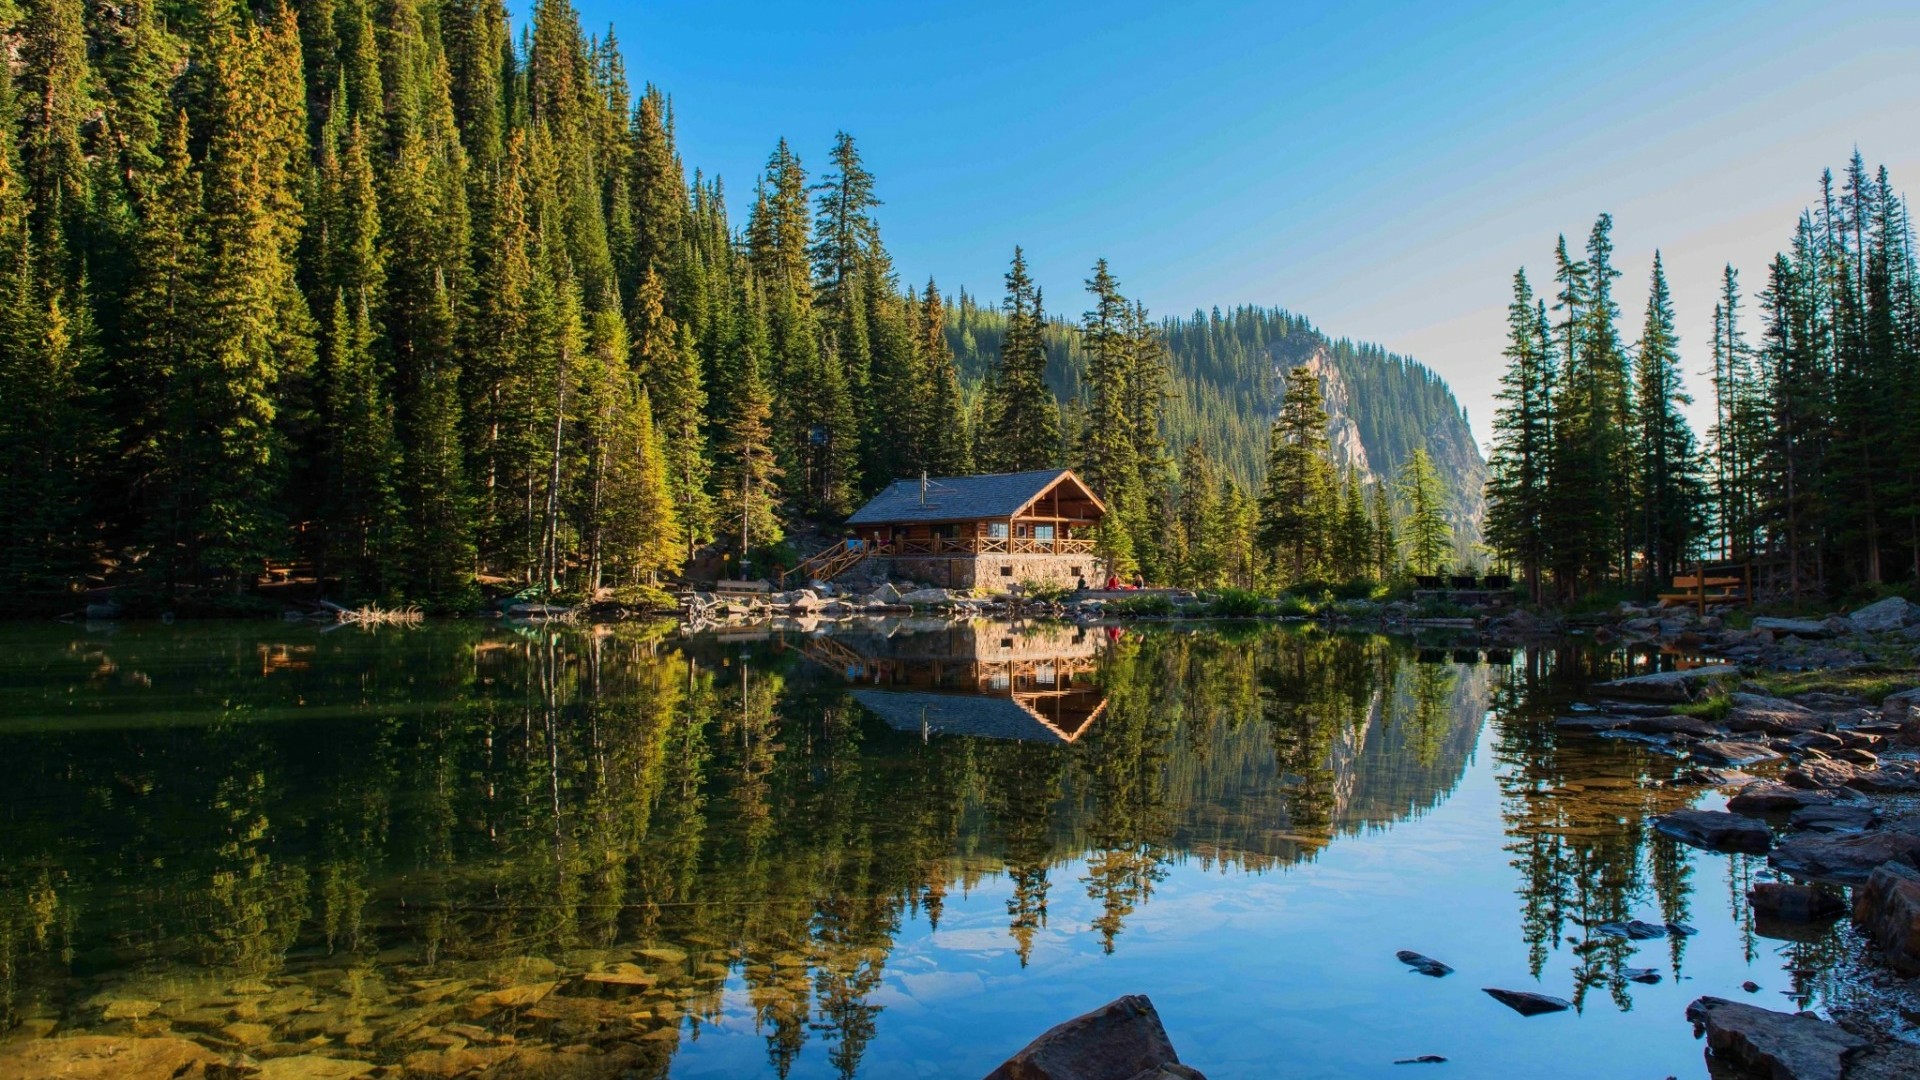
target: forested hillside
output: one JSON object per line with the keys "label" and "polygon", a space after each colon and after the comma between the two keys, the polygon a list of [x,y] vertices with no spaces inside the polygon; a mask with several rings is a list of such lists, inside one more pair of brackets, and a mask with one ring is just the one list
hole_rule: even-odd
{"label": "forested hillside", "polygon": [[[1423,446],[1433,458],[1447,494],[1447,509],[1464,542],[1476,533],[1484,507],[1485,464],[1464,412],[1443,380],[1423,365],[1372,344],[1330,339],[1303,317],[1279,309],[1244,306],[1160,321],[1159,327],[1168,347],[1172,397],[1165,407],[1166,441],[1179,448],[1198,440],[1226,473],[1248,488],[1259,486],[1266,471],[1269,433],[1279,410],[1285,372],[1299,364],[1313,364],[1322,381],[1330,425],[1332,458],[1337,467],[1355,466],[1374,480],[1391,477]],[[999,347],[1005,321],[998,311],[963,293],[947,307],[947,335],[963,377],[977,381],[988,372]],[[1048,383],[1067,401],[1078,399],[1085,361],[1072,325],[1054,320],[1047,335]]]}
{"label": "forested hillside", "polygon": [[[340,598],[470,604],[480,586],[590,596],[652,584],[704,547],[726,552],[732,572],[777,569],[788,525],[835,521],[894,477],[1073,465],[1113,507],[1099,544],[1117,571],[1197,584],[1270,581],[1275,562],[1256,532],[1294,505],[1269,491],[1255,515],[1253,489],[1277,409],[1275,369],[1320,353],[1345,382],[1344,409],[1375,472],[1404,460],[1425,429],[1444,444],[1458,412],[1424,369],[1319,335],[1280,312],[1156,323],[1102,259],[1053,320],[1017,247],[993,311],[898,278],[875,217],[879,184],[844,133],[812,170],[777,133],[763,174],[730,190],[680,160],[670,99],[656,87],[634,90],[613,35],[587,36],[567,0],[540,0],[517,34],[499,0],[0,1],[9,62],[0,68],[0,568],[11,602],[110,587],[158,596],[242,594],[266,576],[297,576]],[[1308,461],[1315,539],[1291,576],[1394,573],[1400,552],[1363,543],[1432,500],[1394,500],[1352,458]],[[1339,559],[1329,539],[1343,513],[1352,518]]]}

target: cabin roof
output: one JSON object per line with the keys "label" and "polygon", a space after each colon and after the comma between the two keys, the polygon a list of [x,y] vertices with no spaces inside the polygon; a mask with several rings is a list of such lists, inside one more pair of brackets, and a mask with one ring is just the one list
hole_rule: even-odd
{"label": "cabin roof", "polygon": [[925,504],[921,497],[921,479],[896,480],[848,519],[849,525],[962,521],[1010,517],[1024,509],[1064,478],[1070,478],[1092,503],[1104,512],[1104,506],[1069,469],[1050,469],[1024,472],[927,479]]}

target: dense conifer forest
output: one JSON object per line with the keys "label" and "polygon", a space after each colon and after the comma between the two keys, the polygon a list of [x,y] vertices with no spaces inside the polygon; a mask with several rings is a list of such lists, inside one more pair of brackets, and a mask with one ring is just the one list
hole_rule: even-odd
{"label": "dense conifer forest", "polygon": [[1579,596],[1616,584],[1652,587],[1698,559],[1751,565],[1758,589],[1782,597],[1820,597],[1920,580],[1920,289],[1906,200],[1882,168],[1871,172],[1857,151],[1841,176],[1821,175],[1815,203],[1798,218],[1787,249],[1770,262],[1762,289],[1752,294],[1731,265],[1723,273],[1710,342],[1691,344],[1686,356],[1711,359],[1707,384],[1715,418],[1701,439],[1685,420],[1681,352],[1665,270],[1656,253],[1637,339],[1623,338],[1609,216],[1597,219],[1582,251],[1559,239],[1550,290],[1538,290],[1522,270],[1514,277],[1506,368],[1496,420],[1486,535],[1494,548],[1520,571],[1537,595]]}
{"label": "dense conifer forest", "polygon": [[[566,0],[541,0],[517,37],[497,0],[271,0],[256,4],[0,0],[11,60],[0,81],[0,558],[12,599],[53,601],[104,582],[144,595],[237,594],[271,571],[314,575],[341,599],[467,604],[485,587],[589,595],[645,588],[711,544],[761,574],[793,558],[782,532],[796,523],[833,522],[894,477],[1073,465],[1115,509],[1101,540],[1117,571],[1199,584],[1266,580],[1274,565],[1255,546],[1254,488],[1265,480],[1277,374],[1319,349],[1369,404],[1356,418],[1382,469],[1323,484],[1322,524],[1362,511],[1383,529],[1408,508],[1379,478],[1408,464],[1431,417],[1460,419],[1446,388],[1421,367],[1361,345],[1328,342],[1296,315],[1250,309],[1156,322],[1102,260],[1080,294],[1050,309],[1015,248],[999,303],[947,298],[934,281],[901,283],[876,225],[877,183],[847,134],[814,162],[782,139],[750,185],[731,190],[681,162],[668,95],[630,82],[614,34],[586,35]],[[1295,576],[1363,567],[1294,558]]]}

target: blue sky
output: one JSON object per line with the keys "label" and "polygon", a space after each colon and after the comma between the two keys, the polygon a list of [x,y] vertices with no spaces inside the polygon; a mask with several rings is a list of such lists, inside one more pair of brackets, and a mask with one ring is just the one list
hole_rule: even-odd
{"label": "blue sky", "polygon": [[1688,371],[1703,371],[1718,268],[1732,261],[1754,292],[1825,167],[1840,168],[1855,145],[1910,192],[1920,192],[1920,3],[1483,5],[1232,3],[621,3],[575,0],[590,34],[614,26],[634,83],[655,82],[673,96],[685,161],[727,181],[735,217],[744,218],[754,177],[781,135],[817,170],[837,130],[852,132],[879,182],[883,233],[904,277],[997,299],[1013,245],[1025,246],[1052,311],[1077,316],[1094,258],[1109,257],[1126,290],[1161,315],[1240,303],[1287,306],[1335,335],[1372,340],[1423,360],[1452,382],[1484,442],[1498,372],[1511,273],[1520,264],[1544,280],[1557,233],[1583,240],[1597,212],[1613,213],[1627,335],[1636,336],[1653,249],[1662,248],[1674,289]]}

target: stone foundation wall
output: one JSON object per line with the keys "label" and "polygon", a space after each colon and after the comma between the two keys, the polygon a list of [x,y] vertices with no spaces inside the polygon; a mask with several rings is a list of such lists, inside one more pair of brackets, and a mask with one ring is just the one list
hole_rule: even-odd
{"label": "stone foundation wall", "polygon": [[869,560],[875,572],[895,581],[912,581],[949,589],[980,589],[991,592],[1004,592],[1024,582],[1071,588],[1081,583],[1096,588],[1103,584],[1106,572],[1103,562],[1090,553],[1077,554],[983,554],[967,556],[893,556]]}

